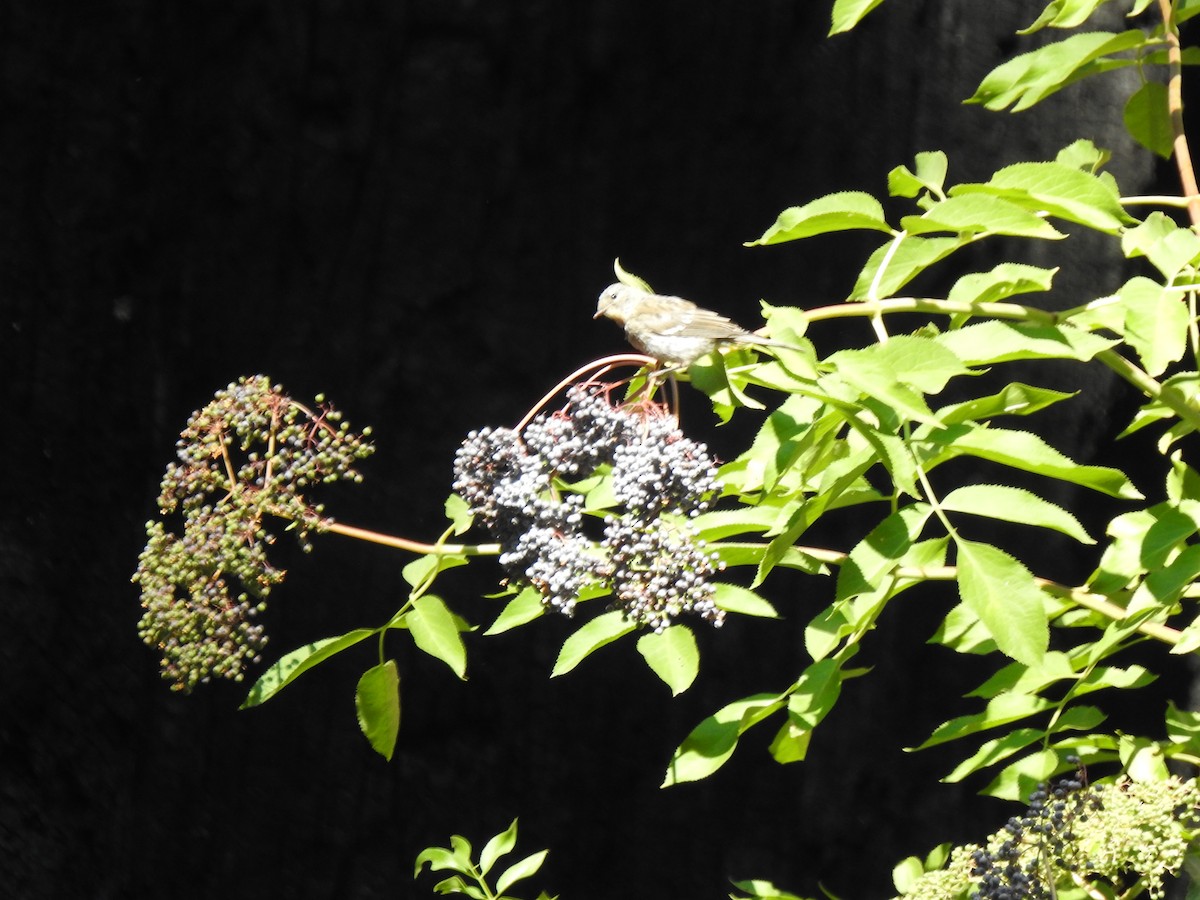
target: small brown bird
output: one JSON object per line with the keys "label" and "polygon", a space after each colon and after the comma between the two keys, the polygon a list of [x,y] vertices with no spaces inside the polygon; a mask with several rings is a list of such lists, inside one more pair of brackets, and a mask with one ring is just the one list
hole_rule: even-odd
{"label": "small brown bird", "polygon": [[628,340],[633,346],[662,363],[687,368],[698,358],[726,343],[777,346],[788,346],[744,329],[729,319],[680,297],[654,294],[626,284],[614,283],[601,292],[594,318],[604,316],[623,326]]}

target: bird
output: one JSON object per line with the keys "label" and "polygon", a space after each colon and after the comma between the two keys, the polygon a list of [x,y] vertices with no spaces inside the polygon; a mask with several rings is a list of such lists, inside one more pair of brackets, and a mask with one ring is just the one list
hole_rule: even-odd
{"label": "bird", "polygon": [[669,366],[687,368],[697,359],[725,344],[748,344],[762,346],[789,346],[743,328],[728,318],[680,297],[655,294],[627,284],[613,283],[600,294],[594,319],[604,316],[623,326],[629,342],[640,351]]}

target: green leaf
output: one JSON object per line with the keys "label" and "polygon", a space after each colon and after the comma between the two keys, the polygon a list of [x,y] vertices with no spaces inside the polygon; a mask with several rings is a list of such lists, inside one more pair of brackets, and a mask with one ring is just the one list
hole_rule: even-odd
{"label": "green leaf", "polygon": [[1181,359],[1186,349],[1189,314],[1187,306],[1178,292],[1169,290],[1147,278],[1136,276],[1125,284],[1118,293],[1125,310],[1126,339],[1138,354],[1147,373],[1152,376],[1162,374],[1168,365]]}
{"label": "green leaf", "polygon": [[1129,258],[1144,256],[1169,280],[1173,279],[1200,257],[1200,238],[1191,229],[1179,226],[1173,219],[1159,211],[1154,211],[1135,227],[1127,230],[1121,236],[1121,251]]}
{"label": "green leaf", "polygon": [[411,631],[415,645],[427,654],[445,662],[460,679],[466,680],[466,652],[454,617],[441,599],[433,595],[424,595],[413,602],[412,608],[404,617],[404,623]]}
{"label": "green leaf", "polygon": [[1026,800],[1036,785],[1048,780],[1059,768],[1059,760],[1056,751],[1052,749],[1044,749],[1021,759],[1009,765],[981,793],[985,795],[1013,801]]}
{"label": "green leaf", "polygon": [[975,613],[987,628],[1001,652],[1027,665],[1036,665],[1048,647],[1048,624],[1042,592],[1037,587],[1030,572],[1015,558],[993,546],[956,538],[959,592],[963,602]]}
{"label": "green leaf", "polygon": [[[772,882],[760,879],[753,879],[733,882],[734,887],[749,894],[749,898],[734,898],[730,895],[733,900],[805,900],[796,895],[775,887]],[[828,898],[836,899],[826,892]]]}
{"label": "green leaf", "polygon": [[709,776],[723,765],[733,753],[740,736],[747,729],[784,706],[785,699],[777,694],[759,694],[727,705],[698,724],[674,753],[662,786],[666,787],[685,782],[700,780]]}
{"label": "green leaf", "polygon": [[497,879],[495,888],[497,896],[503,896],[508,889],[515,883],[533,875],[540,869],[548,853],[546,849],[530,855],[515,863],[502,873]]}
{"label": "green leaf", "polygon": [[945,510],[961,512],[1052,529],[1067,535],[1084,544],[1094,544],[1095,540],[1091,538],[1075,516],[1066,510],[1024,489],[1002,485],[981,485],[964,486],[953,491],[941,500],[940,505]]}
{"label": "green leaf", "polygon": [[694,635],[687,626],[675,624],[658,633],[649,632],[637,640],[637,649],[648,665],[671,690],[674,697],[690,687],[698,672],[699,662],[699,652]]}
{"label": "green leaf", "polygon": [[432,553],[417,557],[403,567],[402,574],[407,583],[414,587],[428,583],[436,574],[454,567],[467,565],[469,561],[463,554],[448,554]]}
{"label": "green leaf", "polygon": [[898,166],[889,173],[888,178],[889,193],[893,196],[910,198],[916,197],[923,189],[937,195],[942,194],[945,179],[948,169],[948,161],[945,153],[941,151],[918,152],[915,157],[915,173],[904,166]]}
{"label": "green leaf", "polygon": [[746,394],[744,388],[747,383],[747,375],[743,372],[732,378],[725,354],[714,352],[705,355],[691,365],[688,372],[692,385],[710,398],[714,411],[723,423],[728,421],[737,408],[744,407],[755,409],[763,409],[763,404]]}
{"label": "green leaf", "polygon": [[883,0],[835,0],[833,8],[830,35],[846,32],[853,29],[865,16],[883,2]]}
{"label": "green leaf", "polygon": [[[1142,31],[1135,29],[1118,34],[1107,32],[1088,32],[1075,35],[1016,56],[992,70],[967,102],[981,104],[994,112],[1011,106],[1013,113],[1029,108],[1077,80],[1102,69],[1095,63],[1110,54],[1126,51],[1145,44],[1148,38]],[[1108,67],[1133,64],[1132,60],[1118,62],[1108,61]]]}
{"label": "green leaf", "polygon": [[450,868],[465,872],[465,868],[459,868],[459,862],[453,852],[447,848],[437,847],[428,847],[420,853],[416,859],[415,865],[414,878],[419,876],[424,866],[428,864],[433,872]]}
{"label": "green leaf", "polygon": [[482,890],[474,884],[468,884],[460,875],[454,875],[434,885],[433,889],[434,893],[444,895],[460,893],[466,895],[474,900],[485,900],[485,896]]}
{"label": "green leaf", "polygon": [[647,293],[655,293],[648,282],[638,276],[626,271],[620,263],[619,257],[614,260],[614,273],[619,283],[639,289]]}
{"label": "green leaf", "polygon": [[1160,503],[1146,509],[1133,511],[1116,517],[1109,522],[1105,533],[1113,540],[1102,556],[1098,568],[1089,579],[1088,585],[1098,593],[1110,593],[1123,589],[1133,580],[1144,573],[1164,567],[1168,556],[1174,553],[1177,547],[1197,530],[1197,521],[1171,505]]}
{"label": "green leaf", "polygon": [[950,191],[952,195],[981,192],[1005,198],[1036,213],[1042,212],[1107,233],[1116,234],[1122,226],[1134,224],[1134,220],[1124,211],[1116,188],[1109,180],[1056,160],[1051,162],[1031,162],[1014,164],[998,170],[987,183],[959,184]]}
{"label": "green leaf", "polygon": [[1021,34],[1030,34],[1045,27],[1074,28],[1084,23],[1095,11],[1095,10],[1109,0],[1052,0],[1033,24],[1017,32]]}
{"label": "green leaf", "polygon": [[1058,269],[1048,269],[1019,263],[1001,263],[986,273],[970,273],[961,277],[950,290],[947,299],[952,302],[973,303],[998,302],[1019,294],[1048,291]]}
{"label": "green leaf", "polygon": [[839,697],[843,674],[836,660],[824,659],[814,663],[807,668],[790,693],[787,704],[788,718],[775,737],[770,748],[773,758],[781,764],[801,761],[805,758],[813,731],[832,709]]}
{"label": "green leaf", "polygon": [[1141,499],[1142,495],[1119,470],[1107,467],[1077,464],[1047,444],[1039,436],[1026,432],[961,424],[931,434],[930,441],[944,446],[943,458],[968,455],[990,460],[1020,470],[1030,472],[1080,485],[1121,499]]}
{"label": "green leaf", "polygon": [[939,237],[927,238],[918,236],[904,235],[899,241],[886,243],[875,250],[858,276],[854,287],[848,299],[854,301],[883,299],[892,295],[923,271],[970,242],[970,237]]}
{"label": "green leaf", "polygon": [[603,614],[583,625],[564,642],[550,677],[562,675],[572,670],[590,654],[601,647],[618,639],[636,629],[636,623],[627,619],[622,611],[614,610]]}
{"label": "green leaf", "polygon": [[1071,326],[1055,326],[1022,324],[992,320],[973,324],[937,335],[933,340],[956,355],[965,364],[971,366],[988,365],[1016,360],[1061,358],[1088,361],[1097,354],[1120,343]]}
{"label": "green leaf", "polygon": [[780,618],[773,605],[768,601],[754,592],[736,585],[720,582],[715,585],[714,603],[720,609],[742,615],[769,618]]}
{"label": "green leaf", "polygon": [[493,623],[483,634],[488,635],[497,635],[541,617],[545,611],[545,606],[541,592],[535,588],[527,586],[511,599]]}
{"label": "green leaf", "polygon": [[1014,203],[998,197],[985,194],[965,194],[948,198],[932,205],[921,216],[906,216],[901,219],[901,227],[912,235],[942,232],[965,234],[987,233],[1041,239],[1061,239],[1067,237],[1043,218]]}
{"label": "green leaf", "polygon": [[457,494],[450,494],[445,502],[444,507],[446,516],[452,522],[453,534],[458,535],[465,533],[471,526],[474,518],[466,501]]}
{"label": "green leaf", "polygon": [[1029,415],[1076,395],[1013,382],[1008,385],[999,393],[943,407],[937,411],[937,418],[946,425],[979,420],[986,420],[1003,415]]}
{"label": "green leaf", "polygon": [[1169,159],[1174,151],[1174,135],[1169,113],[1167,86],[1155,81],[1146,81],[1129,99],[1125,106],[1123,116],[1125,127],[1139,144],[1164,159]]}
{"label": "green leaf", "polygon": [[957,783],[978,771],[998,764],[1029,746],[1042,740],[1045,736],[1045,729],[1029,728],[1017,728],[1001,737],[984,742],[976,752],[955,767],[953,771],[941,780],[948,783]]}
{"label": "green leaf", "polygon": [[262,673],[239,708],[245,709],[264,703],[310,668],[367,638],[377,634],[376,629],[356,629],[341,636],[322,639],[291,651]]}
{"label": "green leaf", "polygon": [[391,760],[396,743],[400,721],[399,678],[395,661],[389,660],[366,671],[359,680],[355,696],[355,704],[359,726],[374,750],[387,760]]}
{"label": "green leaf", "polygon": [[872,196],[863,192],[849,191],[830,194],[812,201],[801,207],[792,207],[780,213],[775,223],[757,240],[745,243],[745,247],[776,244],[843,230],[865,229],[892,233],[881,204]]}
{"label": "green leaf", "polygon": [[933,511],[927,503],[914,503],[891,514],[871,530],[850,552],[842,566],[837,579],[836,599],[844,600],[858,594],[880,588],[909,550]]}
{"label": "green leaf", "polygon": [[[1150,606],[1168,609],[1177,602],[1185,590],[1195,583],[1200,573],[1200,545],[1189,545],[1164,568],[1157,568],[1149,573],[1143,582],[1137,589],[1129,604],[1129,610],[1134,611]],[[1180,653],[1178,644],[1170,652]]]}
{"label": "green leaf", "polygon": [[967,369],[955,355],[928,338],[912,336],[898,336],[883,344],[875,344],[859,349],[838,351],[828,357],[827,363],[836,367],[836,372],[821,379],[822,386],[834,393],[838,381],[848,384],[863,394],[890,407],[906,418],[929,423],[937,422],[921,393],[935,393],[941,390],[950,378],[967,373]]}
{"label": "green leaf", "polygon": [[479,860],[479,871],[481,875],[485,875],[490,871],[496,860],[510,852],[515,846],[517,835],[518,820],[514,819],[508,828],[503,832],[492,837],[487,843],[481,852]]}
{"label": "green leaf", "polygon": [[898,895],[907,894],[916,882],[924,873],[924,868],[920,859],[916,857],[908,857],[893,867],[892,874],[893,883]]}
{"label": "green leaf", "polygon": [[936,728],[929,738],[916,749],[923,749],[968,736],[995,727],[1008,724],[1053,708],[1055,704],[1051,701],[1034,695],[1003,693],[991,699],[984,711],[955,718],[944,723]]}

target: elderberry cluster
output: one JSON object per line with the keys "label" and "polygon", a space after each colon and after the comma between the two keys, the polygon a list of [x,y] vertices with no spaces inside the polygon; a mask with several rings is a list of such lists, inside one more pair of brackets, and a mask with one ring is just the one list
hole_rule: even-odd
{"label": "elderberry cluster", "polygon": [[286,396],[264,376],[242,378],[216,394],[209,404],[191,415],[177,443],[177,461],[167,467],[157,500],[162,514],[182,517],[180,533],[169,531],[163,521],[146,522],[147,540],[132,580],[140,585],[144,613],[139,623],[139,637],[161,653],[161,672],[175,690],[189,691],[216,676],[240,681],[246,663],[257,662],[268,637],[255,619],[265,608],[265,598],[286,573],[268,562],[266,548],[275,539],[264,524],[270,516],[290,521],[303,549],[309,550],[309,530],[321,528],[323,508],[306,497],[311,486],[342,480],[361,481],[353,465],[373,452],[363,435],[353,433],[334,409],[320,404],[315,412]]}
{"label": "elderberry cluster", "polygon": [[[704,446],[683,436],[674,417],[650,400],[624,407],[610,401],[611,385],[592,383],[571,387],[563,410],[535,417],[521,432],[505,428],[486,428],[471,432],[456,453],[454,489],[502,548],[500,562],[514,580],[537,587],[546,604],[570,616],[582,590],[592,586],[612,591],[616,605],[631,619],[661,632],[681,613],[694,613],[719,625],[725,614],[715,606],[710,577],[722,567],[718,558],[698,541],[687,519],[707,509],[719,487],[714,466]],[[611,489],[618,505],[605,516],[602,536],[588,536],[583,494],[571,491],[570,486],[603,471],[610,474]]]}
{"label": "elderberry cluster", "polygon": [[1076,870],[1079,865],[1074,823],[1087,821],[1089,811],[1100,802],[1096,795],[1084,790],[1083,773],[1079,772],[1050,784],[1040,784],[1030,796],[1029,805],[1023,816],[1010,818],[1003,830],[984,848],[976,848],[971,855],[971,877],[977,881],[977,888],[971,895],[972,900],[1046,900],[1054,896],[1054,883],[1059,872]]}

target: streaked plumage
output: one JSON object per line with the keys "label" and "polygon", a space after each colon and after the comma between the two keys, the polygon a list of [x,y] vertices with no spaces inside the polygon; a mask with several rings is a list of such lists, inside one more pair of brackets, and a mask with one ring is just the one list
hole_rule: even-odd
{"label": "streaked plumage", "polygon": [[652,294],[626,284],[614,283],[604,290],[599,298],[595,317],[605,316],[623,326],[628,340],[633,346],[662,363],[684,367],[724,343],[783,346],[778,342],[746,330],[729,319],[680,297]]}

